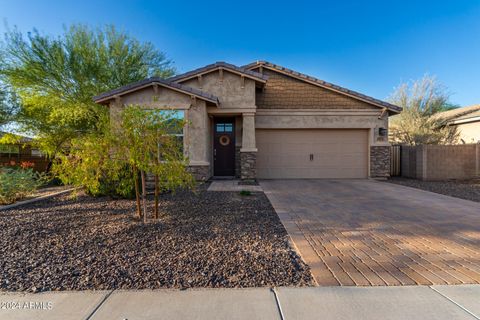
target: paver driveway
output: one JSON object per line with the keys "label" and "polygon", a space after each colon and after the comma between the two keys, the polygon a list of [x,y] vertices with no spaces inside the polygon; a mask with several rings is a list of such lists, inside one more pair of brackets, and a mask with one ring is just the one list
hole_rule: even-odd
{"label": "paver driveway", "polygon": [[473,202],[388,183],[366,180],[264,180],[261,185],[306,263],[310,265],[314,277],[319,285],[415,285],[480,283],[480,203]]}

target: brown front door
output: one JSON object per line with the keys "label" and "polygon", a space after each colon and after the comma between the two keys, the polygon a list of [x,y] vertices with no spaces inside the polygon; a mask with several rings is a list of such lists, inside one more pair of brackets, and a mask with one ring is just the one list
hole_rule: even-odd
{"label": "brown front door", "polygon": [[215,118],[214,125],[214,176],[234,176],[235,172],[235,137],[234,118]]}

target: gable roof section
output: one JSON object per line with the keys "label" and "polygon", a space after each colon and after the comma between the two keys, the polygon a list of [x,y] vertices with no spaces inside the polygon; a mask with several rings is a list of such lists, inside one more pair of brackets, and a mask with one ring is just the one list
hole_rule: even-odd
{"label": "gable roof section", "polygon": [[241,67],[247,70],[254,69],[260,67],[264,67],[306,82],[335,92],[340,93],[373,105],[378,107],[385,108],[396,113],[400,113],[403,109],[400,107],[386,102],[381,100],[370,97],[360,93],[316,78],[266,61],[257,61]]}
{"label": "gable roof section", "polygon": [[480,105],[475,105],[473,106],[458,108],[438,113],[432,116],[433,119],[440,121],[444,124],[454,122],[460,120],[465,120],[470,118],[479,117],[480,115]]}
{"label": "gable roof section", "polygon": [[224,69],[236,74],[252,79],[256,81],[264,83],[268,80],[268,76],[262,74],[254,71],[249,70],[224,62],[216,62],[216,63],[205,66],[167,79],[168,81],[175,82],[182,82],[198,76],[204,74],[220,69]]}
{"label": "gable roof section", "polygon": [[103,103],[117,96],[123,95],[141,89],[151,86],[155,84],[180,92],[185,94],[194,96],[198,98],[218,105],[219,101],[218,97],[209,93],[188,86],[173,82],[170,82],[164,79],[157,77],[152,77],[133,83],[129,84],[113,90],[98,95],[93,98],[94,102],[99,103]]}

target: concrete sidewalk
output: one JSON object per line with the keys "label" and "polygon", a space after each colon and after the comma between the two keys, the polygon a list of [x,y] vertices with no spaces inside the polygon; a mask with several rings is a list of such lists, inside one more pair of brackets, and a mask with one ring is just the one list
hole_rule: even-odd
{"label": "concrete sidewalk", "polygon": [[264,288],[240,289],[213,289],[169,290],[64,292],[32,294],[0,293],[0,319],[18,320],[23,319],[63,319],[127,320],[142,319],[296,319],[434,319],[480,319],[480,285],[460,285],[452,286],[354,287]]}

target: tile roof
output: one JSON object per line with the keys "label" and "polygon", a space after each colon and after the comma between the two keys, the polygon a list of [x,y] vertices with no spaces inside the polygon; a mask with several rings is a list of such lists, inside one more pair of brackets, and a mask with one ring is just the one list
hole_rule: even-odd
{"label": "tile roof", "polygon": [[264,75],[260,73],[249,70],[224,62],[218,62],[205,66],[173,77],[166,79],[169,81],[176,82],[186,80],[190,78],[195,77],[196,75],[204,73],[221,68],[233,71],[244,75],[248,77],[258,81],[265,82],[268,80],[268,76]]}
{"label": "tile roof", "polygon": [[265,61],[258,61],[242,66],[246,70],[248,70],[257,67],[262,66],[285,73],[298,79],[303,80],[334,91],[339,92],[370,103],[382,107],[384,107],[390,110],[398,113],[402,111],[402,108],[400,107],[386,102],[360,93],[325,81],[278,65]]}
{"label": "tile roof", "polygon": [[480,107],[479,110],[476,111],[459,117],[454,120],[464,120],[476,117],[480,117]]}
{"label": "tile roof", "polygon": [[152,84],[158,84],[165,87],[170,88],[189,94],[196,96],[204,100],[218,104],[219,100],[216,96],[204,91],[184,85],[166,80],[158,77],[152,77],[133,83],[129,84],[113,90],[98,95],[93,98],[94,102],[99,103],[103,102],[107,99],[112,98],[116,95],[120,95],[137,88],[143,87]]}
{"label": "tile roof", "polygon": [[453,121],[462,119],[466,119],[471,117],[478,116],[480,111],[480,105],[473,105],[473,106],[458,108],[438,113],[432,116],[435,120],[439,120],[445,122]]}

